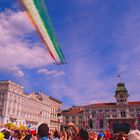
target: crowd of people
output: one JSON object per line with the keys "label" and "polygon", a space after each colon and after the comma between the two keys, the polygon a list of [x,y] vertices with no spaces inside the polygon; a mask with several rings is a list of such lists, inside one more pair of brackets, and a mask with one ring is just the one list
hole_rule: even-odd
{"label": "crowd of people", "polygon": [[81,128],[82,129],[78,129],[73,123],[70,123],[66,126],[68,127],[63,127],[60,131],[56,130],[54,132],[50,132],[49,129],[48,125],[46,123],[42,123],[38,128],[37,131],[34,129],[16,129],[2,128],[0,134],[0,140],[140,140],[140,131],[138,130],[132,130],[127,134],[126,134],[122,132],[115,134],[111,134],[110,131],[94,132],[91,130],[88,131]]}

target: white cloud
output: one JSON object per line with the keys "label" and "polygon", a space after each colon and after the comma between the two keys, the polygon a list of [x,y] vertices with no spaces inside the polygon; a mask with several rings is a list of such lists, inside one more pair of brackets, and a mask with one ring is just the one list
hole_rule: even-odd
{"label": "white cloud", "polygon": [[65,72],[63,71],[52,70],[44,69],[40,69],[39,68],[38,73],[46,75],[50,75],[57,76],[65,75]]}
{"label": "white cloud", "polygon": [[14,66],[16,67],[12,67],[8,70],[15,74],[16,77],[23,77],[24,75],[24,73],[19,69],[21,68]]}
{"label": "white cloud", "polygon": [[32,43],[27,39],[25,39],[26,36],[31,33],[34,33],[34,29],[31,25],[31,24],[26,15],[25,12],[20,11],[16,12],[10,10],[6,10],[6,11],[0,13],[0,70],[6,70],[14,73],[14,75],[19,76],[24,76],[24,72],[22,71],[21,66],[25,67],[29,69],[34,68],[38,68],[52,63],[52,60],[48,54],[47,49],[46,49],[42,47],[41,48],[39,44]]}
{"label": "white cloud", "polygon": [[[21,36],[24,35],[33,31],[34,31],[34,29],[30,22],[26,13],[26,12],[21,11],[15,12],[10,10],[6,10],[6,11],[0,13],[0,27],[2,31],[0,34],[5,37],[11,37],[16,35],[17,36],[23,37]],[[2,41],[1,39],[0,42]]]}

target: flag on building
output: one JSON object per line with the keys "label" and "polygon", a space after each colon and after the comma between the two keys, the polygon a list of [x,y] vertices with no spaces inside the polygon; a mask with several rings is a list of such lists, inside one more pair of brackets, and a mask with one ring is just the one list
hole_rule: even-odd
{"label": "flag on building", "polygon": [[118,73],[117,78],[120,78],[120,74],[119,75]]}

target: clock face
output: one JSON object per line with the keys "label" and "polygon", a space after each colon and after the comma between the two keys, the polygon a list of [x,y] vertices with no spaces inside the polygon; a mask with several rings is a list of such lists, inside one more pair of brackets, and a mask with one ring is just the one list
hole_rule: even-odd
{"label": "clock face", "polygon": [[122,93],[120,94],[120,98],[123,98],[124,97]]}

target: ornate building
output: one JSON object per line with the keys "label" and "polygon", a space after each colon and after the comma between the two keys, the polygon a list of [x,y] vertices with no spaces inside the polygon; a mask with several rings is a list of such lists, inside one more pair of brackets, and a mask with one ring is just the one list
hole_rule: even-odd
{"label": "ornate building", "polygon": [[71,122],[75,123],[77,127],[83,127],[87,129],[91,128],[95,130],[109,129],[115,131],[115,132],[120,131],[128,131],[131,129],[140,129],[140,101],[129,102],[128,99],[129,95],[124,83],[118,83],[115,92],[116,103],[97,103],[84,106],[74,106],[68,110],[63,111],[64,121],[65,126],[67,124],[65,123]]}
{"label": "ornate building", "polygon": [[31,94],[25,94],[22,86],[10,81],[0,81],[0,120],[3,124],[12,122],[18,125],[22,124],[31,127],[35,127],[44,122],[48,124],[51,130],[54,129],[54,130],[59,127],[59,124],[60,122],[57,114],[59,113],[61,106],[62,102],[52,97],[48,96],[42,92],[37,93],[35,92]]}

